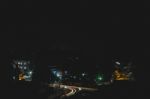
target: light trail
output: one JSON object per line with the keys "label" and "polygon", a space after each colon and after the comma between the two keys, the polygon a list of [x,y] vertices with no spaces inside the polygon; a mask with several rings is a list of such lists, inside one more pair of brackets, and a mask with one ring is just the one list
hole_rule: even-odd
{"label": "light trail", "polygon": [[50,87],[54,87],[54,88],[58,87],[62,89],[71,90],[69,92],[61,96],[61,98],[66,97],[68,97],[73,95],[78,92],[82,90],[93,91],[99,90],[94,88],[81,87],[73,86],[66,85],[60,84],[62,85],[56,84],[49,84]]}

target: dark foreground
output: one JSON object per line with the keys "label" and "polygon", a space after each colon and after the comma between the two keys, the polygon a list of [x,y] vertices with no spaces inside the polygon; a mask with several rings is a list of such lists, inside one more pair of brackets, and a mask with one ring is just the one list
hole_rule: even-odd
{"label": "dark foreground", "polygon": [[[140,95],[138,87],[135,82],[118,81],[111,85],[103,86],[99,87],[99,91],[94,92],[82,91],[78,92],[77,94],[67,98],[68,99],[101,99],[111,99],[109,98],[119,99],[123,98],[126,99],[130,99],[139,98]],[[37,85],[36,85],[32,83],[28,83],[23,82],[19,83],[15,83],[10,85],[9,87],[10,87],[8,91],[8,96],[9,96],[14,99],[48,99],[48,97],[58,93],[62,93],[59,91],[54,90],[56,89],[50,88],[49,88],[44,85],[39,84],[39,88],[37,83]],[[59,99],[59,97],[53,97],[53,99]]]}
{"label": "dark foreground", "polygon": [[82,91],[71,97],[68,99],[85,99],[83,98],[88,99],[113,99],[111,98],[116,99],[123,99],[121,98],[127,99],[131,99],[138,98],[139,94],[138,96],[138,90],[135,88],[137,88],[135,83],[131,82],[133,83],[127,82],[117,82],[112,85],[106,86],[101,86],[99,89],[99,91],[93,92]]}

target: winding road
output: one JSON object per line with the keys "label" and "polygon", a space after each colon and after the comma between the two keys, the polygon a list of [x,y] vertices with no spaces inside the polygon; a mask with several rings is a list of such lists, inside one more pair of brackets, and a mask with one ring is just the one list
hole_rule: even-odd
{"label": "winding road", "polygon": [[58,89],[58,87],[62,89],[70,90],[70,91],[62,95],[61,98],[66,97],[72,96],[73,95],[82,90],[93,91],[99,90],[94,88],[81,87],[73,86],[65,85],[61,84],[63,85],[55,84],[49,84],[49,87],[55,87],[53,88],[57,87]]}

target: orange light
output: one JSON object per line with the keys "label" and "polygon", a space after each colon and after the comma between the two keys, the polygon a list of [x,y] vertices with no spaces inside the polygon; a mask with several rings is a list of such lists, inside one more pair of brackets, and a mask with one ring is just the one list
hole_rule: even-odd
{"label": "orange light", "polygon": [[129,80],[128,76],[122,72],[117,70],[116,69],[114,73],[115,75],[115,80]]}
{"label": "orange light", "polygon": [[25,78],[24,79],[24,74],[22,73],[20,74],[19,75],[19,80],[24,80]]}

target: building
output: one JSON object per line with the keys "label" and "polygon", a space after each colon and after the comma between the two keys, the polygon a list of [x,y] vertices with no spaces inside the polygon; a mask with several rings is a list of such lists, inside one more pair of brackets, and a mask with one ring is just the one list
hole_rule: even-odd
{"label": "building", "polygon": [[134,77],[132,69],[132,63],[130,62],[126,64],[125,63],[121,63],[117,61],[118,62],[114,62],[117,63],[115,65],[115,69],[112,75],[112,79],[115,80],[134,80]]}
{"label": "building", "polygon": [[13,70],[12,79],[17,81],[21,80],[26,81],[32,81],[33,68],[32,67],[30,61],[24,60],[14,60],[12,63]]}

